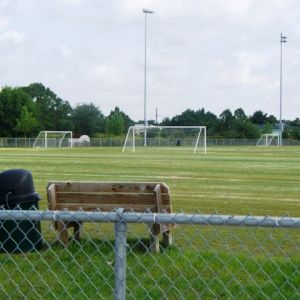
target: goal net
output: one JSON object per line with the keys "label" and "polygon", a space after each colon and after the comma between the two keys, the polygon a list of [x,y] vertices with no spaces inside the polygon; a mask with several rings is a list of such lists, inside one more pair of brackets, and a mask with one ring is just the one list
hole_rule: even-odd
{"label": "goal net", "polygon": [[262,134],[257,143],[256,146],[279,146],[280,144],[280,134],[278,133],[271,133],[267,134]]}
{"label": "goal net", "polygon": [[135,153],[136,147],[173,147],[179,149],[184,149],[191,148],[194,154],[199,148],[203,150],[204,154],[207,151],[206,146],[206,126],[148,126],[137,125],[129,127],[123,147],[122,152],[128,149]]}
{"label": "goal net", "polygon": [[72,131],[40,131],[38,135],[34,142],[33,147],[36,148],[72,148],[73,144],[72,137]]}

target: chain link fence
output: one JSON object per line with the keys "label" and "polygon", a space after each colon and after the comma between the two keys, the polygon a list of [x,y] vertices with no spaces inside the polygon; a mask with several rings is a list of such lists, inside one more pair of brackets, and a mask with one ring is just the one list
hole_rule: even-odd
{"label": "chain link fence", "polygon": [[[77,143],[72,144],[74,148],[83,147],[122,147],[124,144],[125,138],[110,137],[112,138],[91,138],[89,142]],[[259,139],[215,139],[207,138],[207,146],[255,146]],[[32,148],[36,138],[0,138],[0,148]],[[147,138],[147,145],[150,147],[175,147],[177,143],[178,139],[170,138]],[[182,138],[180,142],[182,146],[192,146],[196,143],[194,139],[186,138],[187,139]],[[295,146],[300,145],[300,141],[296,140],[285,139],[283,141],[283,145],[288,146]],[[52,138],[50,144],[58,146],[60,143],[59,139]],[[136,141],[136,146],[143,146],[143,140],[141,139]]]}
{"label": "chain link fence", "polygon": [[[0,280],[0,299],[7,299],[300,299],[300,218],[214,215],[192,214],[161,214],[125,212],[121,210],[110,212],[84,212],[21,210],[2,210],[0,212],[0,259],[1,263]],[[166,246],[161,237],[159,253],[151,253],[151,224],[159,224],[162,231],[167,224],[172,227],[173,244]],[[81,225],[80,239],[70,231],[68,245],[62,243],[54,222],[62,222],[67,225],[70,221]]]}

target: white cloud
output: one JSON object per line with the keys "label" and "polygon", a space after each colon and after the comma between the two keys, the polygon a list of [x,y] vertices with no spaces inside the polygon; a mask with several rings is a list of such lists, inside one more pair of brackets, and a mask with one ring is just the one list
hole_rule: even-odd
{"label": "white cloud", "polygon": [[122,79],[122,77],[119,71],[115,66],[109,65],[98,65],[94,67],[88,73],[95,79],[108,82],[115,83],[120,82]]}
{"label": "white cloud", "polygon": [[15,44],[20,44],[24,41],[25,35],[22,33],[16,30],[9,30],[1,34],[0,35],[0,42],[11,42]]}
{"label": "white cloud", "polygon": [[82,4],[83,2],[83,0],[57,0],[55,1],[59,3],[57,4],[63,4],[61,3],[66,4],[70,4],[74,6],[78,6]]}
{"label": "white cloud", "polygon": [[7,17],[3,16],[1,16],[0,21],[0,29],[3,28],[7,27],[8,23],[9,23],[9,19]]}
{"label": "white cloud", "polygon": [[1,0],[0,5],[0,10],[2,10],[15,2],[15,0]]}
{"label": "white cloud", "polygon": [[71,49],[68,47],[64,45],[61,45],[59,48],[62,56],[65,58],[70,58],[72,55],[73,54]]}

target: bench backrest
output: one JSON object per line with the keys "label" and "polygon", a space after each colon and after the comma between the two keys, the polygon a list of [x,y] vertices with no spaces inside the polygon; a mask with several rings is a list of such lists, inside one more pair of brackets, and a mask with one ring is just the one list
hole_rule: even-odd
{"label": "bench backrest", "polygon": [[144,212],[148,210],[152,212],[160,212],[165,211],[170,213],[172,212],[169,188],[165,183],[118,183],[96,182],[50,182],[47,187],[48,203],[49,210],[61,210],[65,209],[72,210],[76,210],[81,209],[89,211],[99,209],[102,211],[111,211],[117,208],[122,208],[139,212]]}

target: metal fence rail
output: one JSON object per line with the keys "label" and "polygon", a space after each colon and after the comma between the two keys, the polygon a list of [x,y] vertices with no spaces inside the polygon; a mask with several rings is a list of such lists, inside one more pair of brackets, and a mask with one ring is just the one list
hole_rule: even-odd
{"label": "metal fence rail", "polygon": [[[121,210],[109,212],[10,210],[0,210],[0,260],[1,264],[0,279],[0,299],[6,299],[171,299],[300,299],[300,218],[280,217],[242,216],[191,214],[164,214],[125,212]],[[173,231],[174,243],[168,247],[161,243],[160,253],[150,253],[149,248],[149,224],[160,224],[162,231],[166,224],[174,225]],[[36,222],[41,222],[40,240],[44,247],[36,249],[34,244],[40,241],[33,240],[30,251],[8,251],[5,246],[4,235],[9,240],[13,239],[17,230],[19,244],[30,237],[31,231],[36,230]],[[68,245],[61,245],[58,232],[53,225],[53,221],[75,222],[83,225],[80,240],[76,240],[76,235],[71,235]],[[22,232],[19,228],[25,228],[27,232]],[[20,250],[22,246],[15,245]]]}

